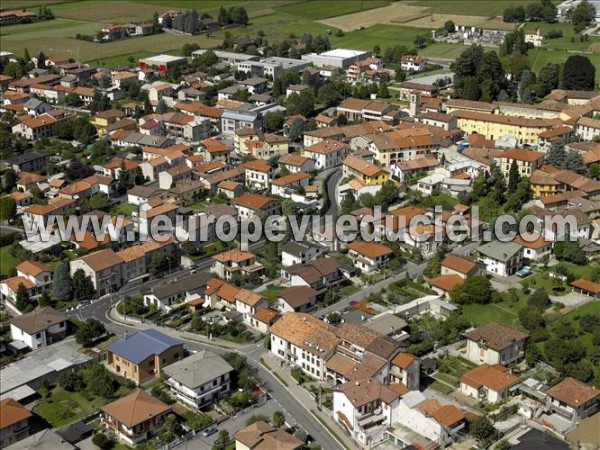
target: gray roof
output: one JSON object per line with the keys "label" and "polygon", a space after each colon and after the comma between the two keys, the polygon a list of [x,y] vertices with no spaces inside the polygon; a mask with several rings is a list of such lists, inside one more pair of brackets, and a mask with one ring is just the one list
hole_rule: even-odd
{"label": "gray roof", "polygon": [[47,154],[36,152],[26,152],[28,153],[21,154],[13,157],[4,161],[9,164],[16,164],[18,165],[44,158],[48,158],[50,156]]}
{"label": "gray roof", "polygon": [[299,257],[310,248],[318,248],[325,249],[322,246],[305,241],[296,242],[294,241],[289,241],[283,246],[282,252],[283,252]]}
{"label": "gray roof", "polygon": [[497,261],[506,262],[512,258],[516,253],[521,252],[522,246],[513,242],[493,241],[483,245],[476,250],[483,255],[491,258]]}
{"label": "gray roof", "polygon": [[204,385],[234,370],[229,364],[218,355],[212,352],[204,350],[173,364],[172,364],[162,370],[169,377],[191,389]]}
{"label": "gray roof", "polygon": [[176,280],[170,283],[162,285],[153,289],[152,293],[159,299],[166,298],[175,295],[182,294],[186,292],[194,292],[202,290],[206,287],[208,280],[213,277],[207,273],[200,273],[198,274],[194,274],[190,276]]}
{"label": "gray roof", "polygon": [[384,313],[384,314],[374,317],[364,324],[364,326],[370,329],[378,332],[385,335],[388,335],[396,333],[407,326],[407,322],[403,319],[393,314]]}
{"label": "gray roof", "polygon": [[138,364],[153,355],[159,355],[173,346],[183,344],[180,340],[171,337],[152,329],[140,331],[131,336],[114,342],[107,347],[107,350],[121,357],[134,364]]}
{"label": "gray roof", "polygon": [[60,435],[49,429],[45,429],[26,438],[16,442],[5,448],[13,450],[32,450],[39,449],[66,450],[75,449],[76,447],[64,440]]}

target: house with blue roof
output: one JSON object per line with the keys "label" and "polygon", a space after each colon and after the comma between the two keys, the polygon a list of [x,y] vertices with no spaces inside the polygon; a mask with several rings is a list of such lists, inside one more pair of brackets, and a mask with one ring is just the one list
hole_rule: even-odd
{"label": "house with blue roof", "polygon": [[125,335],[125,337],[114,342],[107,347],[107,359],[109,369],[121,376],[140,384],[152,378],[160,376],[164,367],[181,360],[184,356],[183,342],[153,329],[139,331],[131,336]]}

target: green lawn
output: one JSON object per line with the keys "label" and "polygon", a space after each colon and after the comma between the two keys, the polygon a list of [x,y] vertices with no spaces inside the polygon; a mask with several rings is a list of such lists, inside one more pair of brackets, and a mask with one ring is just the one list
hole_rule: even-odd
{"label": "green lawn", "polygon": [[9,253],[10,246],[5,246],[0,248],[0,272],[7,277],[10,277],[12,271],[21,261],[14,257]]}
{"label": "green lawn", "polygon": [[473,304],[461,306],[462,315],[475,326],[479,326],[492,321],[506,324],[517,328],[521,327],[518,318],[518,312],[526,303],[527,298],[522,292],[518,291],[519,298],[519,302],[511,302],[509,293],[503,293],[502,296],[503,301],[498,303],[486,304]]}
{"label": "green lawn", "polygon": [[525,5],[535,0],[418,0],[407,2],[412,5],[432,8],[433,12],[439,14],[453,14],[483,16],[490,16],[501,15],[506,7],[520,4]]}
{"label": "green lawn", "polygon": [[587,314],[600,314],[600,300],[596,300],[580,307],[562,317],[559,321],[565,323],[570,323],[574,328],[576,332],[578,341],[587,348],[588,352],[592,352],[594,348],[592,341],[593,336],[591,333],[587,333],[581,329],[579,322],[580,317]]}
{"label": "green lawn", "polygon": [[445,395],[449,395],[455,391],[456,390],[452,387],[447,385],[441,382],[436,380],[429,386],[433,389]]}
{"label": "green lawn", "polygon": [[360,289],[356,286],[352,284],[352,285],[345,286],[340,289],[339,290],[340,295],[343,296],[348,296],[353,294],[359,291]]}
{"label": "green lawn", "polygon": [[264,290],[257,293],[262,296],[271,302],[272,302],[276,301],[279,297],[279,293],[284,289],[284,287],[270,284],[265,290]]}
{"label": "green lawn", "polygon": [[[548,63],[563,64],[573,53],[568,52],[565,50],[547,50],[543,48],[529,50],[528,55],[532,70],[537,73]],[[600,54],[596,53],[595,55],[585,54],[596,67],[596,82],[600,84]]]}
{"label": "green lawn", "polygon": [[[600,37],[596,36],[590,36],[588,41],[582,42],[580,40],[580,36],[574,33],[572,24],[568,23],[554,23],[550,24],[546,23],[529,23],[525,25],[525,30],[532,31],[539,29],[546,33],[551,30],[562,31],[563,33],[563,37],[554,39],[546,39],[544,43],[544,48],[551,50],[557,50],[562,51],[566,50],[589,51],[591,46],[595,43],[600,43]],[[575,42],[571,42],[571,38],[575,38]]]}
{"label": "green lawn", "polygon": [[313,20],[319,20],[353,13],[380,7],[386,6],[391,2],[388,0],[347,0],[341,1],[319,0],[308,1],[290,4],[276,9],[279,11]]}
{"label": "green lawn", "polygon": [[[37,414],[44,419],[54,427],[62,426],[84,417],[108,403],[105,399],[91,395],[87,396],[84,392],[68,392],[58,386],[51,391],[50,397],[40,400],[33,410]],[[125,395],[130,391],[122,386],[117,392],[116,396],[120,397]]]}
{"label": "green lawn", "polygon": [[131,216],[133,212],[137,210],[137,207],[131,204],[127,203],[119,203],[121,204],[116,204],[110,208],[110,213],[114,215]]}

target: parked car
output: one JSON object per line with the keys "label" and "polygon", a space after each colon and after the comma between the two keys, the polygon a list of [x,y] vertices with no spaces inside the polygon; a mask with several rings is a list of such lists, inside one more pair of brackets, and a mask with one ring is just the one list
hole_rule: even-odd
{"label": "parked car", "polygon": [[519,277],[524,278],[532,274],[533,272],[530,266],[523,266],[521,269],[516,272],[516,273]]}
{"label": "parked car", "polygon": [[217,428],[213,426],[209,426],[209,427],[205,429],[202,433],[203,438],[204,437],[208,437],[217,432]]}

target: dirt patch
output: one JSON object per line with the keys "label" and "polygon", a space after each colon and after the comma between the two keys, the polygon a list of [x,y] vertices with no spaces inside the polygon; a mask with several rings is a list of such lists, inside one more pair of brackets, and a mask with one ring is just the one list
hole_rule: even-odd
{"label": "dirt patch", "polygon": [[481,16],[453,15],[449,14],[432,14],[407,22],[402,23],[403,25],[413,27],[434,29],[441,28],[445,23],[447,21],[451,20],[457,25],[471,25],[481,29],[507,31],[513,31],[515,27],[515,23],[507,23],[499,21],[496,19],[491,19]]}
{"label": "dirt patch", "polygon": [[597,42],[590,45],[587,50],[593,52],[600,52],[600,42]]}
{"label": "dirt patch", "polygon": [[332,27],[338,28],[346,32],[355,30],[361,27],[366,27],[377,24],[407,24],[406,22],[412,21],[429,15],[431,9],[426,7],[411,6],[401,2],[397,2],[387,6],[370,10],[345,15],[319,21],[319,22]]}

